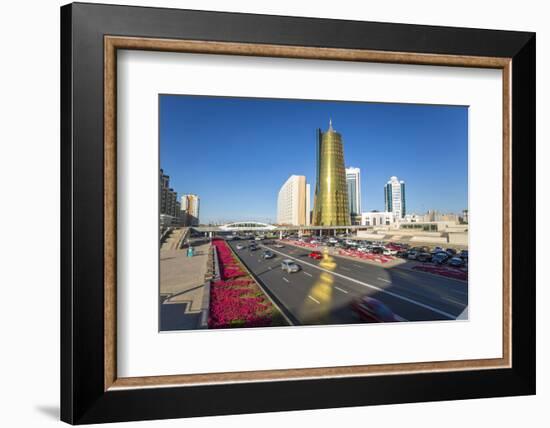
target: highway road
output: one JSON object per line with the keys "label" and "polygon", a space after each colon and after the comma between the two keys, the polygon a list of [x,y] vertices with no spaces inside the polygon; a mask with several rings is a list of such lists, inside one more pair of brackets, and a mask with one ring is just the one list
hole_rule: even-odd
{"label": "highway road", "polygon": [[[466,309],[468,302],[468,286],[465,282],[429,274],[397,268],[386,268],[327,254],[320,261],[307,257],[311,250],[286,245],[282,248],[277,248],[272,244],[259,244],[259,250],[251,251],[247,248],[239,250],[235,248],[239,243],[248,246],[249,241],[232,241],[228,242],[244,264],[253,273],[291,321],[297,325],[334,324],[347,324],[361,322],[350,306],[351,301],[361,296],[368,295],[381,301],[391,308],[394,313],[409,321],[455,320]],[[281,261],[288,258],[292,259],[302,267],[298,273],[288,273],[281,269]],[[269,249],[276,254],[276,258],[265,260],[262,256],[265,249]]]}

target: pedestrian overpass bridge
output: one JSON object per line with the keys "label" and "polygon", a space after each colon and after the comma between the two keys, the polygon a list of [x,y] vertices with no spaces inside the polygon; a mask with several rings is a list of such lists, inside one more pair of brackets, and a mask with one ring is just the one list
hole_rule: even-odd
{"label": "pedestrian overpass bridge", "polygon": [[312,225],[308,226],[276,225],[265,223],[250,221],[241,222],[229,223],[224,225],[214,226],[194,226],[190,228],[196,232],[208,234],[210,236],[216,233],[223,233],[244,232],[248,233],[253,232],[278,232],[281,234],[284,232],[296,232],[301,233],[314,231],[322,234],[325,230],[329,235],[331,231],[335,235],[338,231],[348,233],[352,231],[363,230],[367,230],[370,226],[359,225],[325,226]]}

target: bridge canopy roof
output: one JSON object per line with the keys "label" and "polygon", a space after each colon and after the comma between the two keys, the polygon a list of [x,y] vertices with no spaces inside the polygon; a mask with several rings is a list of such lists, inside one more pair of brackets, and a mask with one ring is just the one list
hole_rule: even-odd
{"label": "bridge canopy roof", "polygon": [[277,226],[270,225],[270,224],[252,221],[245,221],[243,222],[238,222],[230,223],[223,225],[218,228],[221,230],[229,231],[250,230],[275,230]]}

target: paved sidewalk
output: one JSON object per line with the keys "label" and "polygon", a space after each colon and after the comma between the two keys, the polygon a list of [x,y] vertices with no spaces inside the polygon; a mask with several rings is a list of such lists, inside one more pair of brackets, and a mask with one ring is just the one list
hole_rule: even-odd
{"label": "paved sidewalk", "polygon": [[199,328],[202,312],[207,309],[208,298],[205,283],[205,278],[208,268],[210,244],[203,244],[194,248],[196,256],[188,257],[186,249],[179,250],[167,249],[160,252],[160,288],[161,330],[179,330]]}

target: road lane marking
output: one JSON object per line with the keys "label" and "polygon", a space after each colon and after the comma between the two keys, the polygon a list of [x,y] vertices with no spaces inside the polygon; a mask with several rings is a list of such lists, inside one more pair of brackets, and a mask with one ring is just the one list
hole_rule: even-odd
{"label": "road lane marking", "polygon": [[348,268],[343,266],[340,266],[341,269],[349,271],[352,270]]}
{"label": "road lane marking", "polygon": [[337,286],[334,287],[334,288],[346,294],[348,294],[348,291]]}
{"label": "road lane marking", "polygon": [[272,250],[279,254],[319,270],[323,271],[350,281],[356,283],[365,287],[373,289],[396,298],[426,309],[444,316],[450,319],[456,319],[456,316],[442,310],[407,297],[384,289],[374,285],[346,276],[342,274],[325,269],[319,266],[278,251],[276,250]]}
{"label": "road lane marking", "polygon": [[462,302],[460,302],[456,300],[446,297],[443,297],[444,300],[454,303],[461,306],[466,306],[466,304]]}
{"label": "road lane marking", "polygon": [[303,271],[304,274],[308,276],[312,277],[313,275],[305,271]]}
{"label": "road lane marking", "polygon": [[384,282],[389,283],[393,282],[392,281],[382,278],[378,277],[377,279]]}
{"label": "road lane marking", "polygon": [[285,282],[289,283],[289,281],[286,277],[282,277],[282,278]]}
{"label": "road lane marking", "polygon": [[319,304],[321,303],[310,295],[308,295],[308,298],[315,302],[315,303]]}

